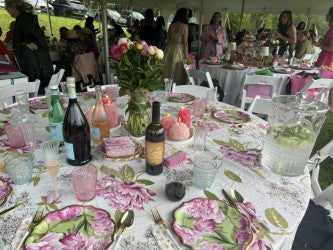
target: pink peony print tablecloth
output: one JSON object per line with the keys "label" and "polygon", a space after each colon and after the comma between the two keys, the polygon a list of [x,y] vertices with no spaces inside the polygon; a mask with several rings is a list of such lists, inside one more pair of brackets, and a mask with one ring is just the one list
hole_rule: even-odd
{"label": "pink peony print tablecloth", "polygon": [[[79,202],[74,196],[70,179],[70,174],[73,168],[66,163],[65,156],[62,147],[60,156],[61,166],[58,177],[59,185],[62,190],[61,195],[55,195],[50,192],[52,185],[51,178],[42,165],[34,169],[33,183],[23,186],[16,186],[12,184],[13,193],[0,209],[1,210],[23,201],[28,200],[26,204],[4,216],[0,216],[0,249],[9,249],[17,230],[23,219],[32,214],[39,207],[43,207],[46,213],[76,204],[104,209],[114,218],[117,210],[133,209],[135,213],[135,218],[133,226],[126,230],[119,244],[117,249],[159,249],[156,237],[152,232],[153,219],[151,215],[150,209],[156,207],[164,219],[172,222],[174,210],[183,204],[197,198],[206,198],[217,197],[223,201],[222,188],[226,190],[235,189],[245,197],[246,204],[239,204],[239,210],[244,216],[233,238],[245,243],[249,238],[246,223],[256,218],[267,226],[270,231],[268,237],[254,237],[255,242],[250,249],[259,249],[260,246],[269,249],[291,249],[294,236],[297,228],[306,210],[310,195],[310,180],[308,172],[299,177],[287,178],[274,174],[261,165],[261,150],[264,143],[267,126],[266,122],[252,115],[251,121],[240,125],[222,122],[212,117],[211,111],[207,110],[203,118],[198,119],[193,117],[192,127],[201,126],[209,131],[205,150],[199,155],[209,157],[220,166],[213,184],[206,193],[192,185],[193,163],[195,156],[191,141],[187,144],[167,144],[165,153],[166,157],[182,150],[187,153],[187,160],[181,165],[171,169],[164,169],[162,174],[158,176],[150,176],[144,173],[145,165],[144,159],[139,158],[126,162],[115,162],[107,160],[98,152],[98,146],[93,146],[93,159],[92,163],[100,169],[98,176],[98,192],[95,199],[86,203]],[[165,193],[166,184],[173,181],[182,181],[186,186],[186,194],[182,201],[172,202],[167,199]],[[34,115],[39,140],[43,141],[50,138],[48,126],[47,111],[43,110],[36,110]],[[198,224],[199,218],[194,223],[195,227],[187,237],[195,235],[196,239],[205,232],[215,228],[205,220]],[[168,102],[161,105],[161,117],[169,113],[175,118],[182,104]],[[95,102],[93,98],[80,97],[79,101],[84,111],[88,111]],[[1,158],[17,152],[9,150],[6,143],[1,143],[0,150]],[[122,97],[117,100],[118,109],[124,113],[127,106],[127,97]],[[221,249],[217,243],[203,242],[198,249]],[[121,128],[111,132],[111,136],[126,135],[126,131]],[[221,109],[231,109],[235,107],[220,103],[213,105]],[[11,114],[7,112],[0,113],[0,120],[10,119]],[[0,139],[5,142],[6,136],[2,135]],[[189,108],[194,108],[189,104],[184,105]],[[138,143],[143,143],[143,139],[138,139]],[[52,237],[57,243],[60,239]],[[182,230],[175,225],[176,231]]]}

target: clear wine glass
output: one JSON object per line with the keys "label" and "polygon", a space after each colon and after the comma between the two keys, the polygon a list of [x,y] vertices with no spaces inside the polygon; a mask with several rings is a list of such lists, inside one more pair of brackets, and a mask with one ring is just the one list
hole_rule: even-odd
{"label": "clear wine glass", "polygon": [[56,193],[59,193],[58,183],[57,178],[57,176],[59,169],[58,151],[59,147],[59,141],[53,140],[50,140],[43,142],[42,147],[44,155],[45,163],[48,172],[52,178],[53,188]]}
{"label": "clear wine glass", "polygon": [[35,124],[31,121],[25,120],[27,121],[22,122],[21,125],[24,138],[25,142],[30,148],[31,153],[33,156],[35,148],[37,140],[36,139]]}
{"label": "clear wine glass", "polygon": [[15,92],[15,100],[17,103],[17,107],[20,111],[22,115],[28,114],[29,112],[29,103],[28,105],[29,94],[24,92],[23,90],[19,90]]}

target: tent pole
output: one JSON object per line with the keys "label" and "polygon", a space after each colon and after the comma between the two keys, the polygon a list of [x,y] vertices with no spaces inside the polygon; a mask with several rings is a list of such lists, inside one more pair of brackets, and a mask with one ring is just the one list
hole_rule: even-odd
{"label": "tent pole", "polygon": [[130,20],[130,27],[132,27],[133,21],[133,8],[132,1],[130,1],[130,13],[131,11]]}
{"label": "tent pole", "polygon": [[198,47],[197,49],[199,58],[200,58],[200,54],[201,50],[200,52],[201,45],[200,36],[201,38],[203,23],[203,10],[204,0],[201,0],[200,9],[200,15],[199,30],[199,40]]}
{"label": "tent pole", "polygon": [[111,83],[110,64],[108,59],[109,57],[109,52],[108,33],[108,27],[107,16],[106,3],[102,3],[102,21],[103,35],[104,49],[105,65],[106,81],[107,83],[105,84],[109,84]]}
{"label": "tent pole", "polygon": [[307,10],[307,15],[305,28],[306,30],[309,24],[310,18],[310,6]]}
{"label": "tent pole", "polygon": [[53,37],[53,33],[52,28],[50,15],[49,10],[49,4],[48,0],[46,0],[47,8],[48,21],[50,30],[50,34],[52,38]]}
{"label": "tent pole", "polygon": [[240,20],[239,31],[241,31],[243,20],[244,12],[245,4],[245,0],[242,0],[241,15]]}

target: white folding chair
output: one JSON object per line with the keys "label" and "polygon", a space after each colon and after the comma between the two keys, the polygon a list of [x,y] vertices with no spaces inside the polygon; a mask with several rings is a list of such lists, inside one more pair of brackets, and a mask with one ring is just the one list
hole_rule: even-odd
{"label": "white folding chair", "polygon": [[[95,92],[95,87],[91,87],[87,86],[87,92]],[[115,84],[111,85],[113,84],[109,85],[101,85],[101,89],[103,90],[108,87],[113,86],[115,86]]]}
{"label": "white folding chair", "polygon": [[[179,85],[173,84],[172,92],[175,93],[183,93],[190,94],[198,98],[207,98],[207,90],[211,88],[195,85]],[[216,100],[216,96],[217,88],[215,88],[215,98]]]}
{"label": "white folding chair", "polygon": [[64,69],[60,69],[56,74],[53,74],[50,80],[48,87],[45,88],[45,93],[48,94],[50,93],[50,87],[55,86],[59,87],[59,85],[61,81],[65,71]]}
{"label": "white folding chair", "polygon": [[35,82],[31,82],[19,83],[12,85],[10,85],[0,88],[0,105],[4,107],[7,107],[8,105],[13,103],[12,99],[15,95],[17,91],[23,91],[23,93],[33,94],[31,95],[36,96],[38,95],[38,91],[40,84],[40,80],[36,80]]}
{"label": "white folding chair", "polygon": [[318,88],[322,88],[320,89],[322,90],[315,94],[313,99],[321,101],[327,103],[329,94],[329,90],[333,87],[333,79],[319,79],[315,80],[312,80],[308,81],[304,87],[299,91],[302,93],[306,93],[307,90],[315,89]]}
{"label": "white folding chair", "polygon": [[[320,167],[320,163],[324,161],[325,159],[329,157],[333,158],[333,139],[321,149],[319,150],[317,154],[315,154],[309,159],[310,164],[308,164],[308,168],[311,173],[311,186],[314,197],[313,201],[318,205],[322,205],[326,208],[332,212],[333,212],[333,184],[332,184],[324,190],[322,190],[319,184],[318,178],[319,176]],[[330,207],[327,206],[327,202],[330,203]],[[331,218],[333,214],[331,212]]]}
{"label": "white folding chair", "polygon": [[[251,103],[256,96],[259,95],[261,99],[270,99],[276,95],[279,88],[283,81],[283,78],[281,77],[266,76],[260,75],[246,75],[246,77],[243,86],[243,90],[241,104],[241,108],[244,109],[246,104]],[[249,93],[248,88],[251,87],[255,87],[250,85],[257,85],[257,89],[263,91],[263,92],[267,92],[268,89],[270,93],[266,93],[265,94],[257,92],[258,93]],[[267,86],[268,87],[263,87],[263,86]]]}
{"label": "white folding chair", "polygon": [[250,105],[248,109],[248,113],[252,114],[254,113],[264,115],[269,115],[271,107],[271,99],[261,99],[260,96],[256,96]]}
{"label": "white folding chair", "polygon": [[205,72],[200,70],[190,69],[188,65],[184,63],[183,65],[185,70],[188,77],[189,83],[192,85],[198,85],[203,81],[204,81],[208,82],[209,88],[213,89],[214,87],[213,82],[211,76],[209,72]]}

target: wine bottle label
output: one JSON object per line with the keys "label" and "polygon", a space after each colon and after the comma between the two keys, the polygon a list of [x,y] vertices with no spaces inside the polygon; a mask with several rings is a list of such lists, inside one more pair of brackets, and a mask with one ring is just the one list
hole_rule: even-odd
{"label": "wine bottle label", "polygon": [[100,139],[100,129],[96,127],[92,127],[92,135],[93,139],[98,140]]}
{"label": "wine bottle label", "polygon": [[63,134],[62,130],[63,124],[62,122],[58,123],[50,123],[50,128],[51,136],[53,140],[63,141]]}
{"label": "wine bottle label", "polygon": [[71,160],[75,160],[73,145],[74,144],[70,143],[64,142],[66,154],[67,158]]}
{"label": "wine bottle label", "polygon": [[158,165],[163,163],[164,159],[164,150],[165,144],[164,140],[163,142],[154,143],[154,142],[145,141],[145,154],[146,162],[151,165]]}

